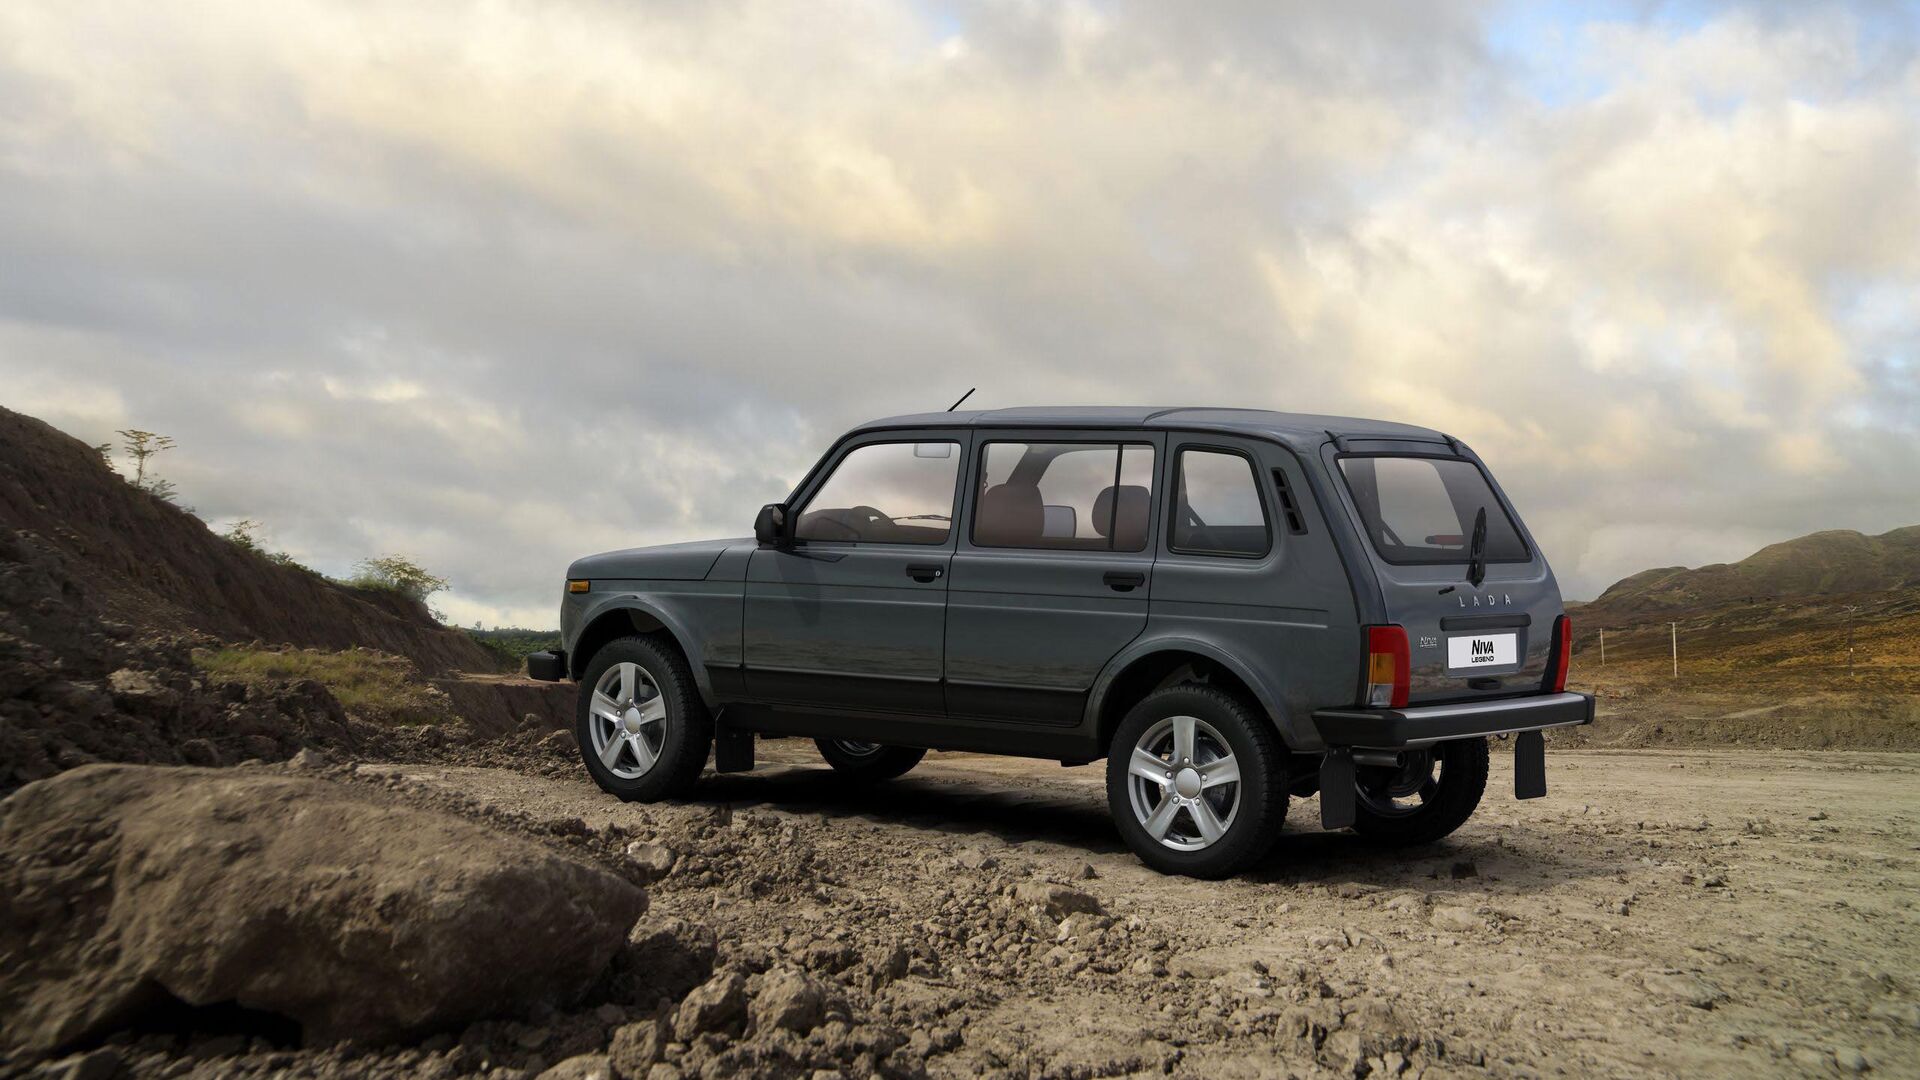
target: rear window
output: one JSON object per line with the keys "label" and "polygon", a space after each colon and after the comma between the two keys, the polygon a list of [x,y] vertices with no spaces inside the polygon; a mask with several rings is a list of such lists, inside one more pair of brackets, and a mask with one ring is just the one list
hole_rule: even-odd
{"label": "rear window", "polygon": [[1515,525],[1493,493],[1484,473],[1472,461],[1417,457],[1369,456],[1340,458],[1338,462],[1371,541],[1383,559],[1396,564],[1467,563],[1473,525],[1479,509],[1486,509],[1487,529],[1483,557],[1489,562],[1527,561],[1531,556]]}

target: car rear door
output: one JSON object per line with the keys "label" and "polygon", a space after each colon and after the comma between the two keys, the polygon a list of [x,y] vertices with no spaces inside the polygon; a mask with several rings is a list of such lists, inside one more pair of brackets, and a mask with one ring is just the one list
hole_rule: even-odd
{"label": "car rear door", "polygon": [[[1459,443],[1432,444],[1345,438],[1322,449],[1335,485],[1362,536],[1362,547],[1378,582],[1387,619],[1406,629],[1410,655],[1409,704],[1449,702],[1540,691],[1546,676],[1556,619],[1564,611],[1559,591],[1544,557],[1483,464]],[[1475,520],[1483,509],[1488,523],[1482,551],[1484,577],[1477,585],[1468,579]]]}
{"label": "car rear door", "polygon": [[953,524],[969,434],[958,429],[908,433],[874,432],[849,441],[793,501],[794,544],[789,548],[760,548],[751,555],[744,588],[743,645],[747,691],[756,700],[767,704],[939,716],[945,708],[941,687],[947,589],[956,533]]}
{"label": "car rear door", "polygon": [[1292,452],[1274,442],[1219,432],[1169,432],[1163,479],[1168,503],[1156,566],[1149,636],[1204,645],[1244,663],[1284,716],[1304,719],[1314,708],[1349,701],[1354,693],[1357,615],[1350,581],[1305,466]]}
{"label": "car rear door", "polygon": [[1147,622],[1159,512],[1156,474],[1165,436],[1158,432],[1014,429],[978,431],[948,591],[945,674],[947,711],[958,722],[1074,726],[1081,721],[1089,691],[1106,662],[1142,632]]}

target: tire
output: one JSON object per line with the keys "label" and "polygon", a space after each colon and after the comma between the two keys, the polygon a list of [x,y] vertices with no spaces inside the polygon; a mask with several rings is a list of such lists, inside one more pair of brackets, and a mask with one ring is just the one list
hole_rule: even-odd
{"label": "tire", "polygon": [[[1429,754],[1426,776],[1434,784],[1430,795],[1421,798],[1417,805],[1390,813],[1380,798],[1382,790],[1394,791],[1393,781],[1398,781],[1398,790],[1412,789],[1414,777],[1388,769],[1374,770],[1363,766],[1356,770],[1356,809],[1355,832],[1371,844],[1383,847],[1406,847],[1431,843],[1453,833],[1471,817],[1484,794],[1489,768],[1488,741],[1483,737],[1439,743]],[[1434,764],[1438,765],[1438,779],[1431,774]]]}
{"label": "tire", "polygon": [[[1107,786],[1110,812],[1123,839],[1144,863],[1161,872],[1215,880],[1238,872],[1265,856],[1279,836],[1287,808],[1286,753],[1266,720],[1241,699],[1206,685],[1182,684],[1152,693],[1129,710],[1112,737],[1107,762]],[[1239,779],[1207,785],[1209,769],[1218,770],[1229,753]],[[1200,767],[1179,768],[1183,727],[1191,761]],[[1151,757],[1156,764],[1135,769]]]}
{"label": "tire", "polygon": [[850,740],[816,739],[815,743],[823,758],[844,778],[861,783],[885,781],[904,775],[920,762],[926,753],[925,749],[881,745]]}
{"label": "tire", "polygon": [[[713,744],[713,723],[684,658],[676,646],[649,636],[628,636],[607,643],[592,657],[579,684],[575,734],[587,771],[601,789],[626,801],[651,801],[686,794],[698,779]],[[618,723],[607,716],[605,704],[596,712],[596,696],[604,687],[613,689],[614,704],[624,703],[619,680],[624,667],[640,676],[629,692],[636,706],[620,713]],[[627,745],[608,755],[606,738],[622,739]],[[631,740],[636,737],[644,740],[645,755]],[[629,719],[637,719],[639,731],[628,728]]]}

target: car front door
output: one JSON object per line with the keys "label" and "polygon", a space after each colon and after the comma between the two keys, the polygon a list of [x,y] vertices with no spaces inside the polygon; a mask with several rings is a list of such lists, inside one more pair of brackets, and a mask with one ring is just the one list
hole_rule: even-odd
{"label": "car front door", "polygon": [[977,433],[965,505],[967,527],[956,547],[948,589],[945,674],[948,712],[956,721],[1071,726],[1080,722],[1091,686],[1109,659],[1141,633],[1147,622],[1158,514],[1154,479],[1165,436],[1150,432],[1043,431],[1013,430]]}
{"label": "car front door", "polygon": [[962,429],[906,433],[872,433],[843,444],[793,501],[793,542],[790,547],[757,549],[750,558],[745,586],[743,647],[748,694],[766,704],[939,716],[945,711],[941,687],[946,594],[955,539],[955,506],[969,439]]}

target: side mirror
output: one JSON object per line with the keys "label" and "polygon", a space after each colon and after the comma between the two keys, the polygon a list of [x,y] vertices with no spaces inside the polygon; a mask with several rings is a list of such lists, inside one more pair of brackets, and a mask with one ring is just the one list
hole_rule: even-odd
{"label": "side mirror", "polygon": [[788,533],[788,514],[787,505],[780,503],[763,505],[756,518],[754,529],[756,540],[761,547],[785,548],[791,543]]}

